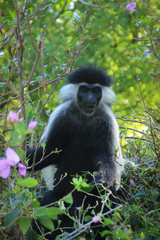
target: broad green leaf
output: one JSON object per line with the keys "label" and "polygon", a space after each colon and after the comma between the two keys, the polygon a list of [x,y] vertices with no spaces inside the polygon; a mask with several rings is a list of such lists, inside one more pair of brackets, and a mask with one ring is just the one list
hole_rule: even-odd
{"label": "broad green leaf", "polygon": [[4,219],[4,225],[5,227],[10,226],[9,228],[13,226],[13,225],[16,221],[16,220],[18,217],[20,213],[20,210],[19,209],[15,209],[15,210],[8,214]]}
{"label": "broad green leaf", "polygon": [[102,232],[101,235],[103,237],[107,235],[112,234],[113,235],[112,231],[106,230]]}
{"label": "broad green leaf", "polygon": [[92,217],[88,215],[86,216],[85,216],[84,220],[86,221],[84,222],[89,222],[92,218]]}
{"label": "broad green leaf", "polygon": [[17,179],[17,181],[21,186],[25,187],[30,188],[34,187],[38,185],[38,181],[36,179],[29,177],[25,179]]}
{"label": "broad green leaf", "polygon": [[127,239],[127,234],[128,236],[127,231],[123,230],[119,230],[118,233],[119,238],[122,239]]}
{"label": "broad green leaf", "polygon": [[33,214],[34,217],[39,218],[44,216],[49,217],[49,218],[55,220],[53,219],[57,219],[57,215],[60,214],[64,213],[63,212],[62,210],[56,207],[48,207],[50,208],[43,207],[39,207],[41,208],[34,209]]}
{"label": "broad green leaf", "polygon": [[73,204],[73,199],[72,195],[70,195],[68,196],[63,199],[66,203]]}
{"label": "broad green leaf", "polygon": [[28,230],[30,226],[31,222],[31,219],[27,218],[22,218],[18,219],[18,224],[20,228],[20,230],[21,230],[23,235],[25,235],[25,234]]}
{"label": "broad green leaf", "polygon": [[107,226],[111,224],[112,224],[112,220],[108,218],[105,218],[104,221],[104,225]]}
{"label": "broad green leaf", "polygon": [[40,240],[40,238],[38,238],[37,233],[33,230],[29,229],[27,233],[27,239],[30,240]]}
{"label": "broad green leaf", "polygon": [[54,229],[54,225],[51,219],[45,216],[41,216],[43,217],[39,217],[38,219],[42,225],[48,229],[53,231]]}

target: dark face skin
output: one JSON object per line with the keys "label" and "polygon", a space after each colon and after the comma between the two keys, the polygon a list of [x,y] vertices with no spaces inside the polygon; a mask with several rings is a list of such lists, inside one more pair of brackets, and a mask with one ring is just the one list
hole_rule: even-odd
{"label": "dark face skin", "polygon": [[84,112],[86,114],[93,114],[95,112],[96,108],[98,105],[102,97],[102,91],[100,86],[96,84],[84,84],[79,87],[77,95],[77,101],[78,105],[82,112]]}

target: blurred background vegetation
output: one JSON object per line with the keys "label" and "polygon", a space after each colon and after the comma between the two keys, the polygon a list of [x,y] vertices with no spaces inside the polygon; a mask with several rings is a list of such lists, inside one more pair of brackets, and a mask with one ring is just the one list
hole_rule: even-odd
{"label": "blurred background vegetation", "polygon": [[[128,166],[127,175],[124,184],[129,185],[129,179],[133,178],[136,183],[137,189],[130,189],[132,196],[135,192],[136,207],[127,211],[134,223],[130,221],[136,234],[141,227],[151,230],[151,236],[141,231],[136,239],[159,239],[157,233],[153,234],[156,230],[160,217],[156,210],[158,208],[159,170],[160,148],[159,144],[160,118],[160,6],[160,0],[137,0],[136,11],[126,11],[126,5],[130,1],[122,0],[98,0],[94,1],[72,0],[24,0],[20,1],[0,0],[0,64],[1,68],[0,73],[0,148],[2,154],[7,146],[15,146],[19,148],[22,141],[16,142],[12,139],[12,127],[7,121],[7,116],[10,110],[16,111],[21,108],[23,121],[28,123],[32,119],[38,120],[38,125],[34,134],[27,138],[27,145],[31,146],[36,144],[46,124],[49,115],[55,107],[59,104],[58,93],[59,88],[66,82],[66,76],[73,70],[83,65],[90,63],[101,67],[113,77],[113,87],[118,97],[113,109],[119,122],[124,156],[134,162],[138,168]],[[137,228],[134,221],[140,213],[139,206],[141,206],[141,216],[150,211],[155,211],[157,215],[147,215],[138,221],[146,223]],[[22,134],[22,127],[16,134]],[[26,144],[23,139],[23,148],[25,148]]]}

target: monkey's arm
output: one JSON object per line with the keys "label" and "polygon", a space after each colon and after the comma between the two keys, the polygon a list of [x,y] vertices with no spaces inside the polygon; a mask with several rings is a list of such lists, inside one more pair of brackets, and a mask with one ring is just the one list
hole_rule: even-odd
{"label": "monkey's arm", "polygon": [[60,151],[59,153],[46,148],[45,151],[41,146],[37,148],[32,148],[27,150],[27,152],[26,157],[28,161],[28,167],[29,165],[28,171],[31,171],[32,169],[32,165],[34,162],[34,169],[35,171],[40,170],[50,165],[55,164],[56,164],[60,157]]}
{"label": "monkey's arm", "polygon": [[115,166],[114,186],[117,191],[121,186],[121,177],[124,170],[125,161],[124,160],[122,155],[120,143],[119,130],[119,126],[115,117],[112,113],[111,111],[110,114],[111,119],[112,127],[113,145],[113,162]]}
{"label": "monkey's arm", "polygon": [[27,150],[27,154],[26,155],[27,159],[29,159],[28,164],[30,168],[34,162],[34,169],[35,171],[40,170],[48,166],[53,164],[57,164],[61,157],[63,150],[64,149],[66,145],[67,131],[67,127],[65,127],[66,122],[65,115],[59,114],[56,113],[58,112],[53,112],[50,117],[49,122],[42,136],[41,142],[45,142],[45,149],[41,146],[37,148],[32,148]]}
{"label": "monkey's arm", "polygon": [[123,169],[124,168],[123,163],[123,158],[121,152],[119,140],[119,127],[114,115],[110,107],[106,107],[106,122],[110,124],[107,125],[106,138],[106,140],[105,145],[106,143],[105,153],[99,157],[100,161],[98,161],[98,168],[97,168],[99,173],[97,177],[98,177],[103,184],[108,187],[114,187],[117,191],[120,186],[120,182]]}

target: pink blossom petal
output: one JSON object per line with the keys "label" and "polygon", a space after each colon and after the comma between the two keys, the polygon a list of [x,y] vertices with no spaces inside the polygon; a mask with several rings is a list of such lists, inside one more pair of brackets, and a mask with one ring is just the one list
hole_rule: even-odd
{"label": "pink blossom petal", "polygon": [[16,166],[16,165],[20,160],[20,159],[17,153],[12,149],[8,147],[6,151],[6,155],[8,163],[12,166]]}
{"label": "pink blossom petal", "polygon": [[135,183],[133,179],[130,179],[130,183],[134,188],[136,184]]}
{"label": "pink blossom petal", "polygon": [[23,164],[19,163],[18,165],[19,169],[18,171],[20,175],[21,174],[23,176],[27,175],[26,174],[26,168]]}
{"label": "pink blossom petal", "polygon": [[8,115],[9,119],[10,117],[11,122],[15,122],[19,121],[19,118],[17,113],[12,111],[10,111]]}
{"label": "pink blossom petal", "polygon": [[0,167],[1,177],[5,179],[9,176],[10,170],[10,166],[7,161],[7,159],[4,159],[0,160]]}
{"label": "pink blossom petal", "polygon": [[32,130],[36,127],[37,123],[37,121],[32,121],[28,124],[28,128]]}
{"label": "pink blossom petal", "polygon": [[126,5],[126,10],[131,11],[136,11],[135,8],[137,4],[137,2],[133,1],[135,2],[131,2]]}
{"label": "pink blossom petal", "polygon": [[93,222],[96,223],[100,222],[101,221],[101,217],[97,215],[98,216],[94,216],[92,219]]}
{"label": "pink blossom petal", "polygon": [[130,3],[134,8],[136,7],[137,3],[138,2],[134,1]]}

